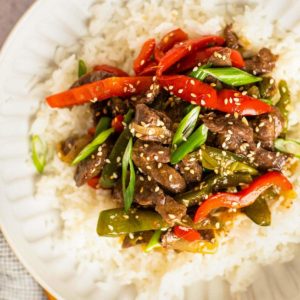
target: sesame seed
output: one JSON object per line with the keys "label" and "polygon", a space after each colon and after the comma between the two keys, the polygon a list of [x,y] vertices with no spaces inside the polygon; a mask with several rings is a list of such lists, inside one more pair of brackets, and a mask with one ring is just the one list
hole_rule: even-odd
{"label": "sesame seed", "polygon": [[196,98],[198,96],[194,93],[189,94],[192,96],[190,97]]}
{"label": "sesame seed", "polygon": [[257,126],[262,127],[266,124],[263,122],[262,122]]}
{"label": "sesame seed", "polygon": [[142,134],[138,133],[136,133],[136,137],[139,138],[143,137],[142,136]]}
{"label": "sesame seed", "polygon": [[144,178],[141,176],[139,177],[140,181],[144,181]]}
{"label": "sesame seed", "polygon": [[240,115],[236,112],[234,112],[234,116],[237,120],[239,116]]}
{"label": "sesame seed", "polygon": [[162,163],[158,163],[158,168],[161,168],[162,167]]}
{"label": "sesame seed", "polygon": [[179,94],[183,93],[183,89],[179,89],[178,92]]}
{"label": "sesame seed", "polygon": [[118,164],[121,160],[121,157],[119,155],[116,160]]}
{"label": "sesame seed", "polygon": [[228,103],[228,99],[226,97],[224,100],[224,104],[227,105]]}
{"label": "sesame seed", "polygon": [[196,172],[192,169],[191,168],[190,173],[194,175],[195,173]]}
{"label": "sesame seed", "polygon": [[196,105],[197,103],[195,101],[191,101],[191,104]]}
{"label": "sesame seed", "polygon": [[206,106],[206,103],[203,99],[202,101],[201,99],[200,104],[204,106],[205,104]]}
{"label": "sesame seed", "polygon": [[243,123],[248,126],[249,124],[246,118],[244,117],[243,116],[242,121]]}
{"label": "sesame seed", "polygon": [[168,178],[170,182],[172,180],[173,176],[172,174],[168,176],[170,177]]}
{"label": "sesame seed", "polygon": [[154,160],[158,160],[159,157],[156,155],[154,155]]}
{"label": "sesame seed", "polygon": [[158,192],[159,191],[159,187],[157,185],[155,188],[155,192]]}
{"label": "sesame seed", "polygon": [[170,219],[175,219],[177,217],[173,214],[168,214],[168,215]]}
{"label": "sesame seed", "polygon": [[193,68],[192,71],[195,72],[199,69],[197,66]]}
{"label": "sesame seed", "polygon": [[169,88],[169,90],[171,90],[175,87],[171,85],[167,88]]}
{"label": "sesame seed", "polygon": [[151,181],[151,177],[148,175],[147,177],[148,181]]}
{"label": "sesame seed", "polygon": [[134,239],[134,237],[133,233],[129,233],[129,237],[130,239]]}
{"label": "sesame seed", "polygon": [[146,60],[142,60],[140,64],[141,66],[144,65],[145,61]]}
{"label": "sesame seed", "polygon": [[105,159],[105,162],[109,164],[112,162],[108,159]]}
{"label": "sesame seed", "polygon": [[114,230],[114,227],[112,225],[108,225],[109,230],[112,231]]}
{"label": "sesame seed", "polygon": [[195,85],[195,81],[193,80],[194,79],[190,80],[190,83],[193,85]]}

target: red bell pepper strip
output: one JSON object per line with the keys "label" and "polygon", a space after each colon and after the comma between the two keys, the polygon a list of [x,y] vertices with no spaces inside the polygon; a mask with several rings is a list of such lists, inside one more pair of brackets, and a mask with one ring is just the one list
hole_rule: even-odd
{"label": "red bell pepper strip", "polygon": [[157,78],[160,85],[170,92],[186,101],[190,102],[190,103],[199,105],[204,106],[208,108],[214,109],[218,106],[217,95],[216,90],[209,85],[198,80],[187,76],[181,75],[172,75],[170,76],[161,76]]}
{"label": "red bell pepper strip", "polygon": [[95,71],[104,71],[115,75],[119,77],[129,77],[129,74],[122,70],[116,67],[104,64],[102,65],[97,65],[92,69]]}
{"label": "red bell pepper strip", "polygon": [[188,35],[184,31],[179,28],[169,32],[163,36],[161,40],[155,48],[154,52],[155,60],[158,61],[164,56],[165,52],[166,52],[172,48],[175,44],[182,42],[188,39]]}
{"label": "red bell pepper strip", "polygon": [[200,50],[209,46],[216,45],[220,45],[224,44],[224,38],[219,36],[204,36],[197,38],[188,40],[177,46],[171,49],[163,56],[159,62],[158,66],[157,75],[160,76],[168,69],[175,64],[184,57],[189,54]]}
{"label": "red bell pepper strip", "polygon": [[139,76],[152,76],[156,74],[157,67],[157,63],[153,61],[152,61],[148,63],[145,67],[139,74]]}
{"label": "red bell pepper strip", "polygon": [[285,191],[292,190],[293,186],[285,176],[279,172],[273,171],[265,174],[259,177],[255,180],[246,188],[239,192],[235,193],[227,193],[225,192],[216,194],[211,196],[205,201],[201,204],[197,210],[194,219],[194,223],[207,217],[210,212],[214,209],[222,207],[232,208],[239,209],[250,205],[265,191],[272,186],[278,187],[281,191]]}
{"label": "red bell pepper strip", "polygon": [[100,188],[99,183],[99,179],[100,177],[98,176],[96,176],[92,178],[87,181],[87,183],[91,188],[96,189]]}
{"label": "red bell pepper strip", "polygon": [[112,120],[111,125],[111,127],[115,129],[115,132],[119,133],[123,131],[124,127],[123,123],[124,119],[124,116],[122,115],[118,115]]}
{"label": "red bell pepper strip", "polygon": [[258,115],[271,112],[274,109],[268,104],[255,98],[245,95],[237,91],[233,90],[223,89],[218,94],[218,105],[215,109],[219,110],[226,113],[232,113],[237,112],[239,115],[246,116]]}
{"label": "red bell pepper strip", "polygon": [[[176,64],[174,69],[173,71],[178,73],[192,69],[200,63],[201,65],[206,63],[213,53],[217,51],[219,51],[224,48],[223,47],[215,46],[217,47],[212,47],[193,53],[192,53],[185,57]],[[231,52],[230,58],[231,60],[232,66],[238,68],[242,68],[246,65],[242,56],[237,50],[231,49],[230,48]]]}
{"label": "red bell pepper strip", "polygon": [[88,84],[53,95],[46,98],[47,103],[52,107],[60,108],[73,106],[74,105],[80,105],[95,100],[99,101],[107,99],[114,96],[127,97],[136,94],[140,94],[144,93],[148,90],[152,83],[152,77],[113,77],[95,82]]}
{"label": "red bell pepper strip", "polygon": [[174,226],[173,230],[175,235],[179,238],[192,242],[197,240],[201,240],[202,238],[199,232],[191,228],[186,227],[182,226]]}
{"label": "red bell pepper strip", "polygon": [[153,56],[155,45],[155,39],[151,38],[144,43],[139,54],[135,60],[134,59],[134,64],[133,68],[136,74],[139,74],[144,68],[146,63],[147,64],[151,59],[152,54]]}

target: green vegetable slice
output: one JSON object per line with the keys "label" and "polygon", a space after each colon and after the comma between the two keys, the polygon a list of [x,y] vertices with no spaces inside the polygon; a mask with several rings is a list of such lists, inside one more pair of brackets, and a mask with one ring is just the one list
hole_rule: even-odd
{"label": "green vegetable slice", "polygon": [[155,231],[146,247],[145,252],[149,252],[155,248],[161,247],[160,240],[160,238],[162,233],[163,232],[159,229]]}
{"label": "green vegetable slice", "polygon": [[40,174],[43,173],[44,168],[46,164],[47,149],[46,145],[41,139],[38,135],[33,135],[31,139],[32,159],[34,165],[36,169]]}
{"label": "green vegetable slice", "polygon": [[291,101],[291,97],[289,89],[286,81],[285,80],[281,80],[278,85],[279,90],[280,94],[280,99],[276,105],[280,111],[284,118],[285,122],[283,130],[283,133],[286,133],[288,128],[288,117],[290,109]]}
{"label": "green vegetable slice", "polygon": [[182,120],[179,124],[179,125],[175,133],[173,138],[172,145],[178,145],[180,144],[188,138],[193,131],[196,125],[200,111],[200,106],[195,106]]}
{"label": "green vegetable slice", "polygon": [[87,67],[84,61],[80,59],[78,63],[78,78],[80,78],[81,77],[87,73]]}
{"label": "green vegetable slice", "polygon": [[76,158],[73,160],[72,165],[75,165],[89,156],[94,152],[95,152],[100,145],[104,143],[107,139],[114,131],[113,127],[108,129],[103,131],[99,134],[96,137],[93,141],[83,148]]}
{"label": "green vegetable slice", "polygon": [[123,208],[117,208],[101,211],[99,217],[97,227],[97,231],[98,235],[103,236],[108,236],[112,237],[132,233],[167,228],[168,224],[162,219],[161,215],[156,212],[152,210],[132,209],[132,208],[125,212]]}
{"label": "green vegetable slice", "polygon": [[253,75],[241,70],[237,68],[231,67],[215,68],[211,68],[201,67],[203,68],[198,68],[198,70],[190,73],[190,76],[196,78],[200,80],[204,80],[208,75],[210,75],[216,78],[222,82],[229,85],[234,86],[240,86],[249,84],[261,81],[262,79],[261,77],[253,76]]}
{"label": "green vegetable slice", "polygon": [[300,158],[300,142],[292,139],[282,139],[280,138],[275,140],[275,148],[280,151],[286,153],[293,154],[295,157]]}
{"label": "green vegetable slice", "polygon": [[207,139],[208,129],[208,128],[203,124],[197,128],[189,137],[186,142],[182,143],[171,155],[171,164],[175,164],[179,162],[188,154],[192,152],[198,148],[205,143],[206,139]]}
{"label": "green vegetable slice", "polygon": [[[126,212],[128,211],[133,201],[134,194],[135,188],[135,171],[131,156],[132,154],[132,138],[130,138],[124,153],[122,161],[122,187],[124,203],[124,208]],[[129,166],[129,179],[128,186],[126,186],[127,176],[128,164]]]}

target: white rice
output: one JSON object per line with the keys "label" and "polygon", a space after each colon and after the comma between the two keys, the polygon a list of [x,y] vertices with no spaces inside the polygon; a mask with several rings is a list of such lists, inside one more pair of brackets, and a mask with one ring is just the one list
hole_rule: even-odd
{"label": "white rice", "polygon": [[[54,244],[63,246],[78,261],[78,269],[92,265],[96,269],[95,282],[104,288],[108,283],[115,282],[119,285],[133,285],[136,289],[138,299],[182,299],[184,286],[200,279],[208,280],[221,275],[230,282],[232,291],[242,291],[252,282],[256,264],[270,264],[276,261],[284,261],[293,258],[293,250],[292,243],[300,243],[300,227],[294,224],[300,220],[300,204],[297,199],[289,210],[278,204],[272,206],[272,227],[259,227],[243,216],[238,217],[232,230],[219,240],[220,246],[216,255],[207,255],[169,252],[167,253],[153,252],[145,254],[140,247],[122,250],[118,239],[98,237],[95,230],[99,211],[113,206],[109,193],[104,191],[95,191],[87,186],[76,188],[73,179],[74,169],[62,163],[56,156],[52,155],[45,172],[37,184],[37,197],[52,197],[54,206],[61,212],[62,230],[53,237]],[[49,79],[41,85],[46,95],[67,89],[76,78],[78,58],[82,59],[90,66],[102,63],[118,66],[128,71],[132,70],[132,62],[144,41],[150,37],[159,38],[169,30],[180,27],[192,36],[219,33],[226,23],[233,21],[235,30],[256,49],[265,46],[269,47],[280,56],[274,76],[278,79],[283,78],[287,79],[294,99],[300,96],[300,87],[297,81],[300,72],[300,42],[291,34],[287,34],[271,23],[264,9],[259,5],[245,8],[232,5],[221,5],[218,0],[203,1],[196,0],[180,1],[147,1],[133,0],[125,5],[125,1],[97,1],[91,10],[91,18],[89,24],[89,36],[84,37],[75,45],[67,49],[58,48],[54,60],[56,66],[49,71]],[[75,133],[85,133],[92,123],[87,107],[83,106],[70,109],[52,109],[42,104],[31,129],[32,133],[40,134],[47,142],[49,148],[53,150],[57,142]],[[298,128],[299,103],[294,103],[290,124],[296,134]],[[299,181],[295,176],[291,178],[299,193]]]}

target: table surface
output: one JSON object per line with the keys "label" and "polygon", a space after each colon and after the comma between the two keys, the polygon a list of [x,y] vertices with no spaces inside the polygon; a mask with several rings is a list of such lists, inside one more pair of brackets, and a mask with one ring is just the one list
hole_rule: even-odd
{"label": "table surface", "polygon": [[[32,278],[20,263],[11,250],[4,239],[0,230],[0,300],[40,300],[45,299],[42,289],[39,286]],[[34,1],[35,0],[0,0],[0,48],[12,28],[21,16]]]}

